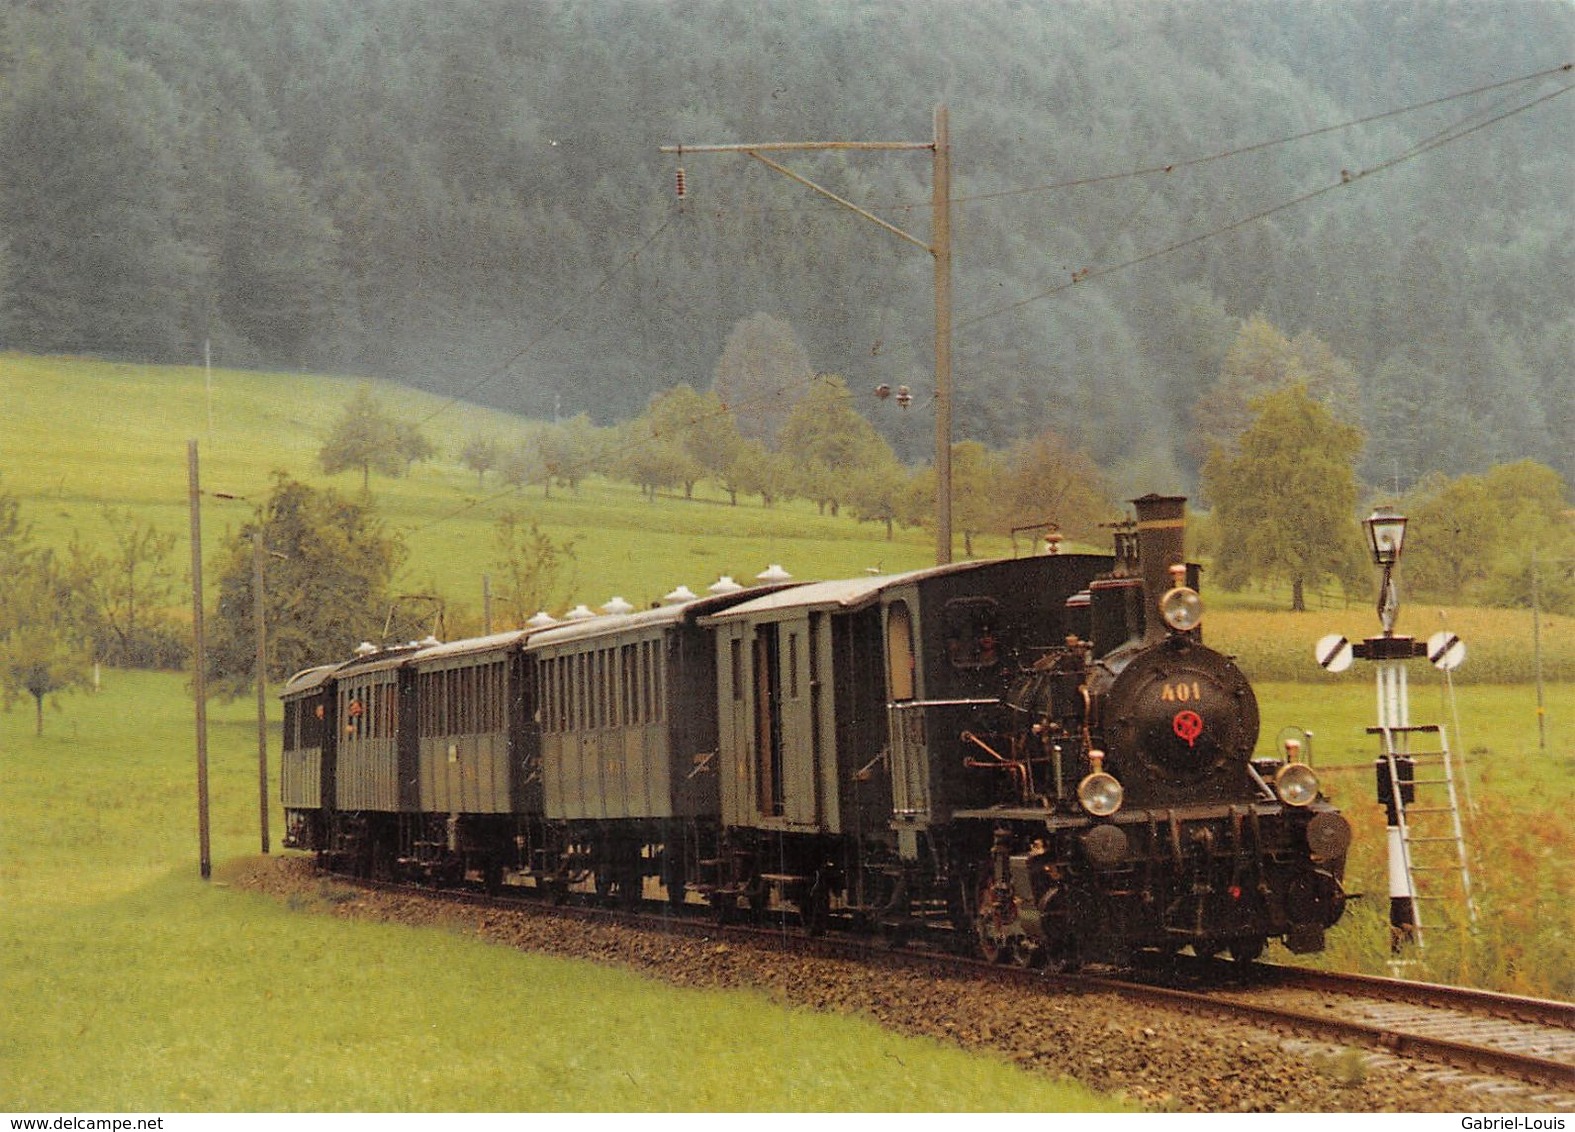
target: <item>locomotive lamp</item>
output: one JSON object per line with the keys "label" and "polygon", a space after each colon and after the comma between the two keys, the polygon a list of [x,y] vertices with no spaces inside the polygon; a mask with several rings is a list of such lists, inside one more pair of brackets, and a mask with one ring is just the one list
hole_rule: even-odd
{"label": "locomotive lamp", "polygon": [[1167,625],[1176,632],[1186,632],[1196,628],[1200,624],[1203,613],[1202,599],[1196,591],[1185,585],[1185,567],[1178,564],[1171,567],[1172,587],[1160,598],[1159,607],[1161,614]]}
{"label": "locomotive lamp", "polygon": [[1295,807],[1304,807],[1315,801],[1319,793],[1319,783],[1316,775],[1307,764],[1299,762],[1286,762],[1276,774],[1274,780],[1275,791],[1284,804]]}
{"label": "locomotive lamp", "polygon": [[1093,770],[1080,781],[1077,790],[1078,801],[1088,813],[1097,817],[1110,816],[1120,809],[1124,799],[1124,789],[1116,778],[1103,770],[1104,752],[1093,750],[1088,753]]}

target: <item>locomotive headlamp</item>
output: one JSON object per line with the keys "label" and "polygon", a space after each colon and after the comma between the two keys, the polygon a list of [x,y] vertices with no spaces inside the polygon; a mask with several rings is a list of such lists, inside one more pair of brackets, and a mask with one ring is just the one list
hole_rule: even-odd
{"label": "locomotive headlamp", "polygon": [[1201,621],[1203,612],[1202,599],[1196,591],[1184,586],[1179,586],[1164,593],[1159,602],[1160,613],[1168,626],[1176,632],[1185,632],[1196,628]]}
{"label": "locomotive headlamp", "polygon": [[1089,756],[1094,769],[1078,783],[1077,794],[1079,802],[1088,813],[1097,817],[1110,816],[1120,809],[1124,798],[1124,789],[1115,777],[1102,770],[1104,755],[1102,751],[1091,751]]}
{"label": "locomotive headlamp", "polygon": [[1319,783],[1316,775],[1306,763],[1287,763],[1275,774],[1274,787],[1280,799],[1284,804],[1295,807],[1303,807],[1309,805],[1317,798],[1319,791]]}

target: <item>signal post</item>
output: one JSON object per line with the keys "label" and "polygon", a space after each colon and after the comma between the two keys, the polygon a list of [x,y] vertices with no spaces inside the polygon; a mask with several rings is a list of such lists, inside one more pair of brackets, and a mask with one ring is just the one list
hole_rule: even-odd
{"label": "signal post", "polygon": [[1424,657],[1447,672],[1464,660],[1465,647],[1458,637],[1445,631],[1434,635],[1426,644],[1394,631],[1400,605],[1394,574],[1401,553],[1407,519],[1387,507],[1379,507],[1364,521],[1371,555],[1383,572],[1377,607],[1383,634],[1354,643],[1337,633],[1324,637],[1315,645],[1315,654],[1321,666],[1332,672],[1344,672],[1356,658],[1376,663],[1376,724],[1367,733],[1379,735],[1383,750],[1375,763],[1377,801],[1386,808],[1388,878],[1392,954],[1400,955],[1403,945],[1421,940],[1414,872],[1406,826],[1406,807],[1415,803],[1416,765],[1409,743],[1413,732],[1439,729],[1413,727],[1410,717],[1407,661]]}

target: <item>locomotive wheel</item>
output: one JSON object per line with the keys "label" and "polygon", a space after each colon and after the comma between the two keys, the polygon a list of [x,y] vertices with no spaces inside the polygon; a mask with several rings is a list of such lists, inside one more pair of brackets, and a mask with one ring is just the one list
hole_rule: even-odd
{"label": "locomotive wheel", "polygon": [[1013,937],[1011,951],[1011,960],[1016,966],[1027,969],[1040,969],[1046,967],[1048,956],[1045,947],[1021,934]]}
{"label": "locomotive wheel", "polygon": [[981,885],[978,900],[978,910],[975,920],[975,930],[981,956],[991,964],[1004,964],[1010,962],[1016,953],[1018,939],[1026,942],[1015,913],[1009,906],[1003,909],[997,899],[994,879],[987,876]]}
{"label": "locomotive wheel", "polygon": [[1074,939],[1061,939],[1042,951],[1043,965],[1050,973],[1063,974],[1075,973],[1082,968],[1083,962],[1080,949]]}
{"label": "locomotive wheel", "polygon": [[1264,937],[1245,937],[1232,940],[1227,947],[1231,957],[1235,962],[1243,964],[1254,962],[1263,954],[1267,942]]}

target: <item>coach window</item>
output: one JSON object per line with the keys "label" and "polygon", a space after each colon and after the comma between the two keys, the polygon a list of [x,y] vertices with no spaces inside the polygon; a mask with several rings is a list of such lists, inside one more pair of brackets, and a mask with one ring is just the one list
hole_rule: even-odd
{"label": "coach window", "polygon": [[653,721],[661,721],[665,715],[664,682],[664,659],[661,644],[653,645],[652,686],[653,704],[654,708]]}
{"label": "coach window", "polygon": [[958,669],[995,668],[1000,662],[1000,642],[997,634],[998,604],[992,597],[957,598],[947,603],[944,613],[946,647],[952,666]]}
{"label": "coach window", "polygon": [[911,701],[915,694],[915,667],[911,615],[905,602],[897,601],[892,603],[887,612],[887,651],[891,697],[894,702]]}

